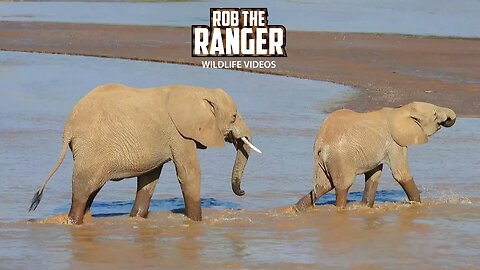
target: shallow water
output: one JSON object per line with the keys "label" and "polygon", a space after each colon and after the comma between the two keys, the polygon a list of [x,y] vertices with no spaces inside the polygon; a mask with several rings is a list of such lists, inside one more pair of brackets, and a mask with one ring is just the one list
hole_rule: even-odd
{"label": "shallow water", "polygon": [[[264,75],[177,65],[71,56],[0,52],[0,187],[0,269],[95,269],[166,268],[193,269],[302,269],[306,268],[399,269],[476,268],[480,263],[480,157],[478,153],[480,121],[476,119],[459,119],[452,128],[439,131],[428,144],[410,148],[410,165],[425,202],[420,205],[404,204],[405,194],[385,169],[374,209],[368,209],[358,204],[363,186],[360,176],[350,193],[348,210],[338,210],[333,206],[334,196],[330,193],[319,200],[316,210],[301,214],[289,214],[279,209],[297,201],[311,187],[312,167],[312,145],[316,131],[325,116],[322,110],[354,92],[346,87],[329,83],[268,75]],[[75,102],[96,85],[108,82],[121,82],[137,87],[182,83],[224,88],[231,94],[252,130],[255,142],[263,151],[263,155],[252,154],[244,176],[245,197],[238,197],[232,193],[229,180],[235,153],[229,144],[224,148],[199,151],[202,169],[202,206],[204,210],[204,222],[192,223],[180,213],[183,206],[180,189],[171,163],[165,165],[152,202],[152,212],[148,220],[136,220],[128,218],[135,192],[136,181],[130,179],[108,183],[98,195],[92,209],[94,218],[85,225],[76,227],[58,224],[69,207],[72,163],[70,154],[45,190],[43,201],[35,213],[27,213],[30,199],[58,157],[64,121]]]}
{"label": "shallow water", "polygon": [[[480,3],[475,0],[461,0],[452,2],[448,0],[425,0],[421,1],[413,0],[390,1],[374,0],[341,0],[333,1],[323,0],[319,1],[305,0],[279,0],[256,1],[242,1],[241,7],[260,7],[269,9],[269,23],[274,24],[282,24],[291,30],[350,32],[394,33],[426,35],[473,37],[480,37]],[[18,3],[0,3],[0,20],[27,21],[47,21],[89,23],[183,26],[190,26],[194,24],[209,24],[209,8],[214,7],[240,7],[237,1],[220,1],[167,1],[159,3],[140,3],[118,2],[110,3],[54,2],[40,3],[36,2]]]}

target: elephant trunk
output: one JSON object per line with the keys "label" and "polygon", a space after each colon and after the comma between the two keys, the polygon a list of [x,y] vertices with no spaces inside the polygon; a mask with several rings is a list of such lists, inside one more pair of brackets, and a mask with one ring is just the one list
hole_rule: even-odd
{"label": "elephant trunk", "polygon": [[233,141],[232,141],[235,147],[237,152],[234,166],[233,166],[231,182],[232,186],[232,190],[236,195],[241,196],[245,195],[245,191],[241,189],[241,182],[243,175],[249,156],[251,147],[247,146],[251,141],[251,135],[250,131],[248,127],[239,114],[236,121],[231,133]]}
{"label": "elephant trunk", "polygon": [[456,118],[450,119],[451,118],[446,118],[448,119],[440,124],[445,127],[449,127],[453,126],[456,121]]}
{"label": "elephant trunk", "polygon": [[449,127],[453,126],[456,121],[456,115],[454,111],[450,109],[447,109],[446,114],[446,120],[440,123],[441,125],[445,127]]}
{"label": "elephant trunk", "polygon": [[241,196],[245,195],[245,191],[241,189],[241,182],[246,165],[249,157],[250,149],[249,147],[245,147],[245,143],[240,139],[236,139],[234,144],[237,151],[235,162],[234,166],[233,166],[231,182],[232,186],[232,190],[236,195]]}

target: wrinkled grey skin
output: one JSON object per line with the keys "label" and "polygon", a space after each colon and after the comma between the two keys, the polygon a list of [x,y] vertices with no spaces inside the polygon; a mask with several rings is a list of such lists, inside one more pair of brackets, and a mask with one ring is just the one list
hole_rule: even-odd
{"label": "wrinkled grey skin", "polygon": [[245,137],[251,141],[250,130],[238,112],[235,104],[229,95],[222,89],[209,89],[191,86],[179,85],[145,89],[135,89],[119,84],[107,84],[95,88],[77,103],[67,121],[63,137],[63,147],[60,159],[32,200],[31,210],[35,209],[40,201],[45,185],[58,168],[63,160],[68,146],[73,154],[74,164],[72,182],[72,203],[68,218],[73,224],[82,224],[84,215],[89,209],[95,196],[107,181],[133,177],[137,177],[137,192],[131,216],[147,217],[151,198],[162,169],[163,164],[171,160],[175,166],[185,203],[185,215],[194,220],[201,220],[200,195],[200,168],[196,148],[222,147],[226,141],[234,144],[237,154],[231,177],[232,189],[235,194],[241,196],[245,193],[241,188],[241,181],[250,150],[240,138]]}
{"label": "wrinkled grey skin", "polygon": [[313,206],[316,200],[324,194],[335,188],[336,196],[336,205],[342,208],[346,205],[348,191],[352,184],[356,175],[365,174],[366,183],[362,202],[373,208],[376,191],[384,163],[391,168],[394,179],[402,186],[410,201],[420,202],[419,192],[408,167],[407,152],[407,146],[426,143],[429,137],[439,130],[441,126],[450,127],[456,122],[456,114],[450,109],[423,102],[414,102],[398,108],[386,108],[376,111],[365,113],[359,113],[349,110],[337,110],[327,117],[319,131],[314,146],[314,157],[315,165],[314,188],[294,205],[294,211],[302,211]]}

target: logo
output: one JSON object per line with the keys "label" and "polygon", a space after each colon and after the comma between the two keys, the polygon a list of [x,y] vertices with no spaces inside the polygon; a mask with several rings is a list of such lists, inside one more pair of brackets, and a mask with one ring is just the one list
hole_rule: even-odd
{"label": "logo", "polygon": [[286,28],[282,25],[268,25],[268,10],[265,8],[210,8],[210,26],[202,25],[192,25],[192,57],[286,57]]}

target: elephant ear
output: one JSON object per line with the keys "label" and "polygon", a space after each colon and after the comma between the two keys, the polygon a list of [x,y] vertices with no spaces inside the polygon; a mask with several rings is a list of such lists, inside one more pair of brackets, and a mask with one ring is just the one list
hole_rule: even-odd
{"label": "elephant ear", "polygon": [[208,98],[208,90],[182,88],[173,88],[169,95],[167,103],[167,111],[175,126],[182,136],[192,139],[208,147],[220,147],[224,146],[224,137],[217,125],[214,104]]}
{"label": "elephant ear", "polygon": [[395,142],[399,145],[405,147],[409,145],[422,144],[426,143],[428,140],[427,134],[426,134],[421,126],[420,119],[418,115],[416,115],[414,108],[409,108],[411,107],[407,105],[402,107],[393,109],[390,114],[388,118],[388,127],[391,135]]}

